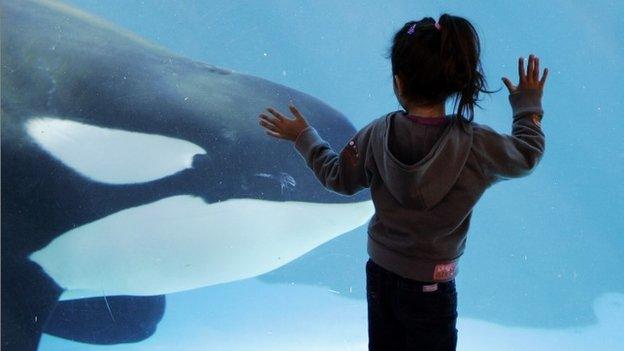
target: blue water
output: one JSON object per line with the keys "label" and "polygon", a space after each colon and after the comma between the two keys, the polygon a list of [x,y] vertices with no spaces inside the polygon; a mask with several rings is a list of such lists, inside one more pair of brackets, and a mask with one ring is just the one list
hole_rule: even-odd
{"label": "blue water", "polygon": [[[477,27],[482,41],[482,61],[490,89],[504,88],[500,79],[503,75],[517,81],[517,57],[535,53],[550,72],[544,94],[543,129],[546,135],[546,152],[538,168],[528,177],[496,184],[484,195],[474,211],[466,250],[457,281],[459,300],[459,350],[618,350],[616,343],[624,329],[624,165],[623,74],[624,50],[624,4],[619,1],[556,1],[492,2],[488,1],[416,2],[412,1],[360,2],[316,1],[305,4],[283,1],[240,3],[233,1],[71,1],[72,5],[129,30],[180,55],[276,82],[309,93],[344,113],[357,128],[397,106],[392,90],[389,61],[384,58],[394,32],[406,21],[445,12],[466,17]],[[154,336],[138,344],[97,346],[75,343],[44,335],[39,350],[365,350],[367,341],[364,266],[366,259],[364,226],[324,244],[288,265],[256,278],[168,295],[165,315]],[[476,110],[475,121],[510,134],[511,119],[506,88],[482,101],[483,110]]]}

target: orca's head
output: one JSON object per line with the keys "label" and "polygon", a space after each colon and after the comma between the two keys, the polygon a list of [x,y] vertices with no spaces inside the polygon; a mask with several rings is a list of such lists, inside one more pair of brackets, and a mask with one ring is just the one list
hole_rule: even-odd
{"label": "orca's head", "polygon": [[[110,294],[149,295],[173,292],[250,277],[270,271],[294,259],[321,244],[366,223],[374,211],[368,190],[348,198],[325,189],[294,148],[293,143],[268,137],[256,123],[256,114],[240,113],[238,118],[205,116],[204,109],[188,109],[178,115],[179,126],[171,129],[160,127],[158,134],[136,131],[142,127],[134,119],[135,130],[111,128],[82,121],[46,116],[29,117],[23,127],[33,145],[48,157],[47,161],[55,171],[41,170],[52,175],[55,184],[44,191],[54,191],[56,201],[86,210],[75,212],[79,217],[67,218],[75,228],[64,232],[43,249],[30,256],[67,290],[64,299],[89,297],[101,294],[94,286]],[[306,100],[304,95],[300,106],[311,122],[336,146],[356,133],[351,124],[341,115],[317,101]],[[83,198],[65,198],[68,189],[70,193],[79,192]],[[156,120],[142,122],[153,132]],[[183,128],[187,120],[192,120],[196,128]],[[67,262],[82,269],[67,271]],[[177,280],[164,283],[163,276]]]}

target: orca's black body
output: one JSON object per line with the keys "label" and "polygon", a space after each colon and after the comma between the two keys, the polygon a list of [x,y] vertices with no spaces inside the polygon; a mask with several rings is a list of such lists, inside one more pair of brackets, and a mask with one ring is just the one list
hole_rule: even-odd
{"label": "orca's black body", "polygon": [[[327,191],[304,165],[290,143],[278,143],[264,133],[257,123],[257,115],[269,105],[283,110],[291,99],[332,146],[343,146],[356,131],[351,123],[340,113],[311,96],[259,78],[232,72],[175,55],[89,16],[60,4],[40,1],[4,0],[2,4],[2,181],[2,350],[36,350],[42,332],[78,341],[102,344],[140,341],[153,333],[164,312],[165,296],[114,296],[77,300],[58,301],[63,289],[28,257],[66,232],[121,210],[177,195],[187,194],[201,197],[208,203],[234,198],[340,203],[370,200],[367,191],[347,197]],[[161,135],[188,141],[202,147],[207,153],[195,156],[192,167],[153,181],[123,184],[109,184],[88,179],[57,160],[35,143],[24,127],[30,118],[48,116],[106,128]],[[296,187],[285,192],[280,180],[284,173],[296,180]],[[275,175],[270,177],[256,177],[257,173]]]}

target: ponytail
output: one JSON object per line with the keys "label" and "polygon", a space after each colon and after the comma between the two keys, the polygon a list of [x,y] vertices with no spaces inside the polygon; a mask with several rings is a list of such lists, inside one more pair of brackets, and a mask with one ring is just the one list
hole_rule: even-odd
{"label": "ponytail", "polygon": [[456,92],[454,102],[454,109],[457,108],[457,113],[472,122],[474,115],[474,106],[482,107],[478,104],[480,92],[493,93],[484,89],[487,84],[482,69],[480,61],[480,42],[477,32],[470,22],[461,17],[444,14],[440,17],[441,36],[440,57],[442,65],[442,76],[450,90]]}

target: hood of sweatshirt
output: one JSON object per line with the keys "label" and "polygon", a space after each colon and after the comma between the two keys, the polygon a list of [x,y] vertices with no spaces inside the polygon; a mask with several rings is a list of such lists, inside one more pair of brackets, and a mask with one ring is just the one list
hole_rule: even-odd
{"label": "hood of sweatshirt", "polygon": [[383,145],[378,148],[378,168],[381,177],[384,181],[384,185],[398,202],[405,207],[428,210],[437,205],[449,192],[458,179],[468,158],[472,143],[472,125],[456,115],[447,115],[448,122],[443,133],[426,155],[416,163],[408,165],[401,162],[392,154],[389,148],[389,139],[390,119],[398,117],[399,110],[385,116],[385,121],[379,131],[384,134],[378,140],[383,140]]}

